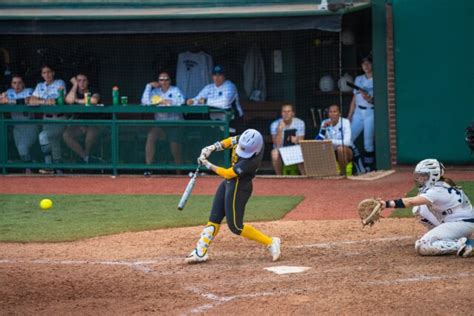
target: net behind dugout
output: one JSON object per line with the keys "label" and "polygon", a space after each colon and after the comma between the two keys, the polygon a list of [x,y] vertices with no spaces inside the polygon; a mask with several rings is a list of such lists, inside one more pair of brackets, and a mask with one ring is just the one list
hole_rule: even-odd
{"label": "net behind dugout", "polygon": [[336,159],[335,154],[331,140],[316,141],[318,140],[303,140],[300,141],[302,153],[303,154],[305,170],[307,176],[321,177],[336,176],[338,175],[336,164]]}

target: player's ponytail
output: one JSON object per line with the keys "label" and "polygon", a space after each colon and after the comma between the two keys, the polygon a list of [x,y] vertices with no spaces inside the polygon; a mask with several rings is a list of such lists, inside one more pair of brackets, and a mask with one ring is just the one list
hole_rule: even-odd
{"label": "player's ponytail", "polygon": [[443,176],[441,176],[440,179],[440,181],[442,181],[448,184],[452,187],[458,187],[456,183],[451,179]]}

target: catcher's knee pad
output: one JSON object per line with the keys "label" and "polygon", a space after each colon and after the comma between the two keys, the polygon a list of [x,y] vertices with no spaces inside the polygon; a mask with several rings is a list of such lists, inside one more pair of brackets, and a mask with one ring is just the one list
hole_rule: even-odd
{"label": "catcher's knee pad", "polygon": [[40,146],[43,153],[44,154],[50,154],[52,150],[49,140],[47,131],[41,131],[38,137]]}
{"label": "catcher's knee pad", "polygon": [[451,240],[436,240],[425,238],[421,238],[415,242],[415,249],[418,254],[424,256],[432,256],[448,254],[452,253],[456,253],[460,247],[460,242]]}

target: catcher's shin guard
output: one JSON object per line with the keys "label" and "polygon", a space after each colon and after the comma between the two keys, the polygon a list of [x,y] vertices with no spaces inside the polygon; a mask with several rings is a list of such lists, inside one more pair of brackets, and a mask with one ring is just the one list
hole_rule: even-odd
{"label": "catcher's shin guard", "polygon": [[420,239],[415,242],[415,249],[418,254],[424,256],[433,256],[449,254],[457,253],[460,248],[466,243],[467,238],[463,237],[457,240],[434,240],[434,241],[427,239]]}

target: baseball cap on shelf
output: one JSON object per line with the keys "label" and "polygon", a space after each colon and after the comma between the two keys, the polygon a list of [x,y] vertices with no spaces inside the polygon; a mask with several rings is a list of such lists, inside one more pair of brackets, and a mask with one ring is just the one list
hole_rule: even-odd
{"label": "baseball cap on shelf", "polygon": [[224,74],[225,72],[223,67],[219,65],[215,65],[212,71],[212,73],[213,75]]}

